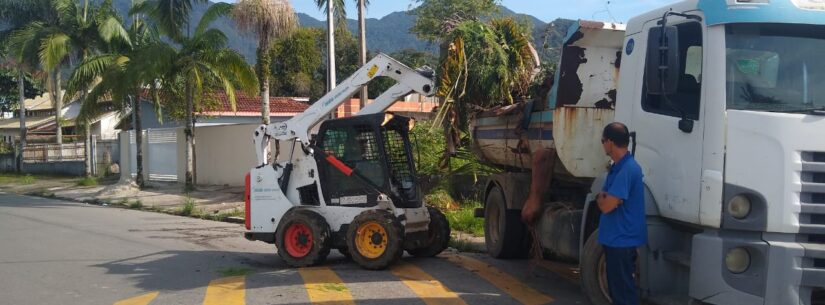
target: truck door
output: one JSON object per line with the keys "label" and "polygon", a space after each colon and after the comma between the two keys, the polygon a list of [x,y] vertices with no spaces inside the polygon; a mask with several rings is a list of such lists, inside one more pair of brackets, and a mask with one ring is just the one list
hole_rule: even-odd
{"label": "truck door", "polygon": [[[641,89],[633,107],[632,121],[629,126],[631,130],[636,132],[636,158],[644,170],[646,183],[652,193],[662,216],[692,223],[698,223],[699,219],[704,123],[700,103],[702,94],[703,32],[701,23],[675,16],[669,16],[667,24],[677,26],[679,46],[679,83],[676,92],[665,97],[648,93],[644,79],[646,69],[639,69],[636,76],[641,84]],[[657,19],[646,23],[640,36],[637,45],[646,45],[638,51],[649,52],[647,35],[652,29],[660,26]],[[693,130],[689,132],[682,131],[678,126],[683,112],[687,119],[693,120]],[[639,66],[655,64],[657,56],[640,56]]]}

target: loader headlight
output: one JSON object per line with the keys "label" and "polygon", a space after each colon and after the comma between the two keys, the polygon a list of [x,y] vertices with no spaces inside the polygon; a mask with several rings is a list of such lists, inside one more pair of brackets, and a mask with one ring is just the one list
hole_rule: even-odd
{"label": "loader headlight", "polygon": [[740,247],[736,247],[729,250],[725,257],[725,263],[726,267],[729,271],[733,273],[738,274],[745,272],[750,266],[751,262],[751,257],[749,252],[745,249]]}
{"label": "loader headlight", "polygon": [[749,198],[744,195],[739,194],[730,199],[727,205],[727,212],[732,216],[737,219],[742,219],[746,217],[750,214],[751,208],[751,202]]}

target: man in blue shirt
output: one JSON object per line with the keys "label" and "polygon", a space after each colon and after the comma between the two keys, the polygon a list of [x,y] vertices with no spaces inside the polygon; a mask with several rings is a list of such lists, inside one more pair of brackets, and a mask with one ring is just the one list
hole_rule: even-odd
{"label": "man in blue shirt", "polygon": [[637,248],[647,242],[647,234],[645,218],[644,188],[642,171],[639,165],[628,151],[628,146],[630,138],[628,128],[622,123],[615,122],[605,126],[601,141],[605,152],[613,161],[601,192],[597,195],[597,204],[602,213],[600,220],[598,239],[604,250],[609,292],[614,305],[639,305],[639,296],[634,277],[636,266]]}

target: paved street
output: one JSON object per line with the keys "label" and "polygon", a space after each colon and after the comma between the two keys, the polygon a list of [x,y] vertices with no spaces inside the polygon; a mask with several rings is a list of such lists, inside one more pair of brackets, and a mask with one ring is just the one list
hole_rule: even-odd
{"label": "paved street", "polygon": [[481,254],[446,253],[437,258],[423,259],[404,257],[403,262],[386,271],[364,271],[335,251],[322,267],[298,269],[287,268],[274,252],[274,246],[259,242],[249,242],[242,238],[242,227],[238,225],[146,212],[0,193],[0,303],[5,304],[267,304],[428,304],[588,304],[575,281],[575,275],[566,267],[543,262],[493,260]]}

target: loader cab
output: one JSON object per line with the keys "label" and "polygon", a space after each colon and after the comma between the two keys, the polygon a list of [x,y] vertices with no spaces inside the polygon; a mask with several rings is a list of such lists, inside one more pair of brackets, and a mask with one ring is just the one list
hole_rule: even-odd
{"label": "loader cab", "polygon": [[365,178],[366,182],[354,176],[347,176],[321,157],[321,153],[316,155],[323,195],[326,203],[331,206],[370,207],[377,205],[379,193],[386,194],[400,202],[393,202],[397,208],[415,208],[422,207],[419,188],[411,155],[411,148],[409,138],[409,118],[388,114],[380,113],[325,121],[321,125],[316,141],[316,147],[329,156],[333,156]]}

